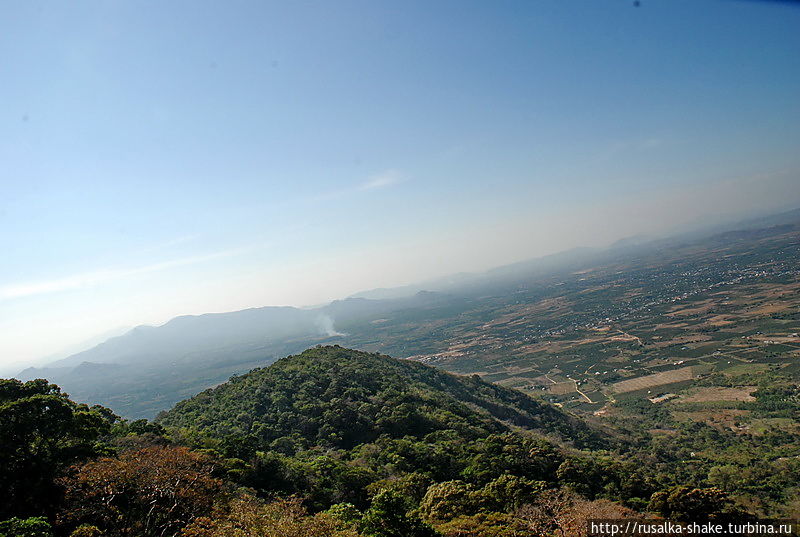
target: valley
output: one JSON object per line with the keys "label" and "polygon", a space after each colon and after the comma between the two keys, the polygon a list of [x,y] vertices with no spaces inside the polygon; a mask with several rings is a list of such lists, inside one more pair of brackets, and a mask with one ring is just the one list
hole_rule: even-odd
{"label": "valley", "polygon": [[[634,398],[658,399],[660,404],[677,408],[682,390],[711,383],[752,382],[753,375],[773,375],[798,378],[800,351],[800,229],[785,222],[765,228],[739,230],[693,239],[665,239],[619,249],[570,252],[459,279],[428,283],[428,289],[390,298],[347,298],[316,309],[263,308],[238,312],[178,318],[161,327],[142,327],[43,369],[29,369],[19,376],[23,379],[46,377],[63,386],[76,400],[107,405],[126,417],[151,417],[180,400],[229,378],[317,344],[336,344],[423,362],[461,375],[477,374],[486,380],[511,387],[583,415],[604,416],[614,412],[613,402]],[[726,405],[726,399],[716,399],[714,405]],[[787,221],[800,221],[792,212]]]}
{"label": "valley", "polygon": [[[649,399],[680,412],[682,395],[699,386],[754,384],[754,379],[768,375],[797,379],[800,368],[800,267],[797,263],[800,233],[778,227],[769,233],[742,235],[729,243],[718,237],[708,243],[644,252],[634,261],[596,266],[532,283],[522,282],[505,294],[474,298],[455,315],[447,316],[444,305],[426,311],[427,320],[384,320],[381,325],[381,344],[372,344],[372,333],[359,338],[358,327],[349,327],[348,345],[405,353],[409,358],[462,374],[478,374],[487,380],[523,391],[584,415],[604,416],[615,412],[612,402],[636,398]],[[706,403],[716,408],[748,406],[724,393],[708,394]],[[392,336],[414,330],[413,344]],[[747,428],[748,408],[741,408],[740,428]]]}

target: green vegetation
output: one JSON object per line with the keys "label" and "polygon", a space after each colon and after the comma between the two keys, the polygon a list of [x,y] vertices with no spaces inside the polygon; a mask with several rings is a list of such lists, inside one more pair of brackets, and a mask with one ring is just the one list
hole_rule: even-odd
{"label": "green vegetation", "polygon": [[[322,308],[348,336],[279,339],[265,347],[252,344],[266,313],[276,323],[294,310],[240,312],[173,323],[186,350],[213,341],[218,319],[240,326],[242,314],[252,321],[240,340],[224,330],[216,334],[227,342],[165,374],[158,362],[133,375],[130,364],[78,364],[72,374],[132,415],[152,417],[154,411],[230,376],[320,341],[340,341],[372,351],[388,351],[406,360],[333,346],[315,348],[241,375],[183,401],[154,420],[124,421],[106,408],[75,403],[48,381],[0,380],[0,537],[316,537],[473,536],[582,535],[585,519],[637,516],[686,520],[800,516],[800,273],[797,269],[799,228],[790,226],[723,240],[718,237],[638,249],[628,257],[599,252],[547,272],[527,266],[474,279],[467,285],[396,300],[347,299]],[[183,327],[208,322],[209,340]],[[127,353],[126,340],[118,340],[114,352]]]}
{"label": "green vegetation", "polygon": [[420,439],[435,433],[470,441],[519,427],[555,436],[579,446],[600,446],[600,436],[583,423],[519,392],[484,382],[477,377],[458,377],[422,364],[333,346],[308,350],[301,355],[285,358],[266,368],[258,369],[180,403],[157,419],[165,427],[187,429],[186,434],[198,434],[220,439],[240,456],[251,456],[258,450],[270,450],[290,454],[316,446],[332,449],[351,449],[362,444],[393,439]]}
{"label": "green vegetation", "polygon": [[[55,385],[39,380],[23,383],[16,380],[0,380],[0,488],[3,492],[3,500],[0,504],[0,520],[13,517],[25,518],[40,515],[52,515],[60,494],[56,480],[70,465],[100,454],[103,449],[95,442],[110,431],[111,424],[116,418],[109,410],[98,407],[89,408],[73,402]],[[38,527],[35,518],[28,522],[15,522],[16,527]],[[4,531],[11,532],[9,524]]]}
{"label": "green vegetation", "polygon": [[[800,487],[796,435],[768,425],[797,411],[798,389],[776,371],[753,389],[754,401],[739,401],[761,415],[766,427],[743,442],[741,435],[697,421],[675,419],[670,401],[659,405],[639,397],[613,403],[615,414],[597,427],[520,392],[487,383],[476,376],[459,377],[416,362],[332,346],[315,348],[238,377],[179,404],[154,422],[121,420],[106,409],[75,404],[47,381],[3,381],[0,422],[9,451],[4,452],[3,480],[14,494],[5,509],[0,534],[6,537],[458,537],[581,536],[588,518],[647,517],[662,516],[680,520],[742,520],[751,515],[793,516]],[[21,469],[37,478],[26,484]]]}
{"label": "green vegetation", "polygon": [[[685,386],[704,382],[704,375],[738,374],[779,367],[800,380],[800,323],[800,283],[797,260],[800,255],[800,221],[794,225],[742,232],[737,240],[718,236],[695,239],[668,239],[626,250],[603,250],[536,260],[446,282],[431,282],[428,291],[396,299],[349,298],[312,310],[267,308],[176,319],[162,327],[139,329],[45,369],[22,372],[24,378],[48,377],[79,399],[108,405],[125,418],[150,418],[208,387],[314,345],[332,343],[419,361],[462,375],[477,375],[589,416],[610,400],[621,396],[619,383],[636,398],[659,392],[680,380]],[[330,319],[342,335],[323,334],[317,325],[320,315]],[[636,387],[637,380],[662,372],[658,386],[650,382]],[[692,366],[692,379],[681,377],[677,371]]]}
{"label": "green vegetation", "polygon": [[20,519],[15,517],[0,523],[0,537],[52,537],[52,527],[44,517],[34,517],[26,519]]}
{"label": "green vegetation", "polygon": [[[677,484],[691,484],[718,488],[737,501],[738,507],[763,516],[795,516],[800,497],[800,430],[796,427],[800,416],[800,388],[792,378],[784,376],[780,370],[761,372],[756,378],[745,372],[747,383],[758,382],[741,393],[752,392],[753,401],[714,400],[712,391],[708,399],[682,403],[680,398],[654,404],[645,398],[631,399],[617,402],[614,406],[614,413],[608,420],[618,428],[624,429],[637,444],[637,456],[642,457],[649,454],[658,472],[676,471],[679,478]],[[721,375],[707,377],[702,385],[729,388],[729,378]],[[705,393],[694,391],[695,396]]]}

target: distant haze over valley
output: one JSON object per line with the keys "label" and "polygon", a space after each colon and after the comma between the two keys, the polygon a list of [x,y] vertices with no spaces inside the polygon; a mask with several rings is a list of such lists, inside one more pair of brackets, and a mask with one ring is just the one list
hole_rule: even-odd
{"label": "distant haze over valley", "polygon": [[[314,345],[334,343],[437,362],[438,350],[456,341],[467,342],[471,336],[456,336],[451,332],[461,326],[478,328],[485,322],[513,311],[516,303],[529,303],[531,307],[550,296],[574,297],[570,315],[598,322],[608,316],[613,309],[603,309],[588,318],[574,299],[583,299],[579,289],[588,288],[580,274],[617,264],[633,276],[643,268],[643,263],[671,263],[661,252],[686,248],[713,252],[718,241],[725,245],[739,233],[748,241],[800,231],[800,210],[796,210],[664,239],[637,236],[617,241],[608,248],[579,248],[478,273],[463,273],[404,287],[360,292],[346,299],[313,308],[263,307],[231,312],[178,317],[160,326],[140,326],[80,352],[16,374],[23,380],[43,377],[62,385],[76,400],[104,404],[129,417],[150,417],[206,387]],[[484,365],[466,366],[463,361],[443,361],[443,366],[460,372],[480,371]],[[522,317],[533,326],[543,326],[544,316]],[[560,288],[564,278],[575,281],[576,288]],[[517,340],[515,335],[500,344],[506,346]],[[653,293],[662,284],[654,283]]]}

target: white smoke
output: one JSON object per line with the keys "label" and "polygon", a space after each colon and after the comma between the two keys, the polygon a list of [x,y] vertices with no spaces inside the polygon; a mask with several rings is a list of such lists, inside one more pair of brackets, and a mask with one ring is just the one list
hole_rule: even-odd
{"label": "white smoke", "polygon": [[330,337],[342,337],[348,335],[341,332],[336,331],[334,327],[334,323],[332,318],[325,314],[321,314],[317,320],[317,324],[320,329],[322,333]]}

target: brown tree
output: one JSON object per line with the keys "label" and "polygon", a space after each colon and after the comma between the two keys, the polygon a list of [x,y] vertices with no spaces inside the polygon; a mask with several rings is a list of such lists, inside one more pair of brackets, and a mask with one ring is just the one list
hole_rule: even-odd
{"label": "brown tree", "polygon": [[174,535],[195,519],[210,513],[216,500],[223,490],[222,480],[213,477],[214,461],[205,455],[182,447],[155,446],[122,453],[118,458],[103,458],[77,467],[71,477],[61,480],[66,490],[66,506],[57,522],[68,528],[82,523],[95,525],[110,535],[126,537],[164,537]]}
{"label": "brown tree", "polygon": [[529,531],[535,535],[552,534],[562,537],[587,537],[587,524],[590,519],[612,519],[638,516],[637,513],[619,504],[606,500],[589,501],[571,492],[561,489],[555,489],[543,492],[538,496],[536,501],[521,508],[517,511],[516,515],[527,523]]}
{"label": "brown tree", "polygon": [[181,532],[181,537],[359,537],[358,533],[334,518],[322,513],[310,516],[297,498],[290,498],[265,504],[250,496],[244,495],[230,502],[223,513],[218,514],[212,518],[199,518]]}

